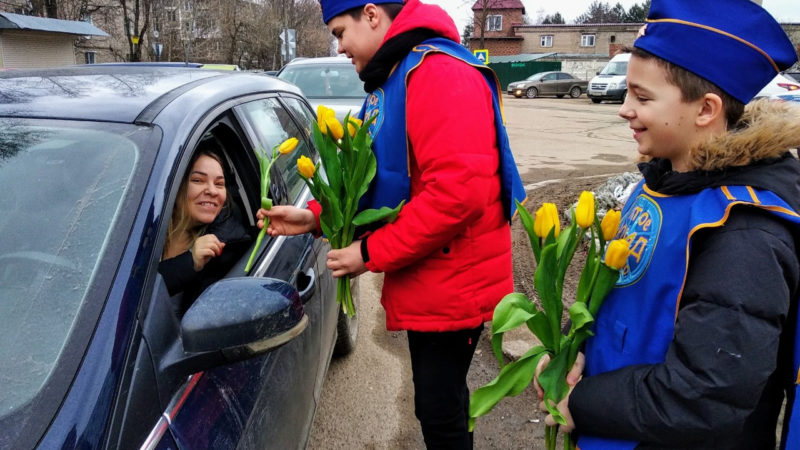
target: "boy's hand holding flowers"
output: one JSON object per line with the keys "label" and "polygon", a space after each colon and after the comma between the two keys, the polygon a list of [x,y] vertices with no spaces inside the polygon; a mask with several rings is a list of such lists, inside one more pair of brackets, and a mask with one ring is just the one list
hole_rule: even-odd
{"label": "boy's hand holding flowers", "polygon": [[[559,425],[569,432],[574,428],[568,408],[568,395],[579,380],[583,367],[583,359],[578,350],[590,335],[595,316],[602,302],[614,286],[619,276],[619,269],[625,265],[629,253],[627,241],[623,240],[607,241],[613,238],[619,223],[619,213],[609,211],[601,223],[596,216],[594,195],[584,190],[572,212],[572,222],[562,232],[556,206],[547,202],[532,216],[519,203],[517,207],[522,223],[528,234],[537,265],[534,275],[534,287],[542,304],[541,308],[522,294],[512,293],[503,298],[495,309],[492,324],[492,347],[502,369],[496,379],[473,393],[470,405],[471,426],[474,426],[474,419],[486,413],[505,396],[514,396],[522,392],[533,380],[543,408],[550,413],[545,433],[545,441],[547,449],[554,449]],[[564,278],[578,244],[588,231],[591,236],[590,249],[577,287],[576,301],[568,308],[571,327],[566,335],[562,334],[562,317],[565,310],[562,298]],[[516,361],[505,364],[502,352],[502,339],[505,332],[524,324],[543,344],[532,348]],[[575,448],[567,434],[564,448]],[[599,252],[595,242],[595,235],[599,243]]]}

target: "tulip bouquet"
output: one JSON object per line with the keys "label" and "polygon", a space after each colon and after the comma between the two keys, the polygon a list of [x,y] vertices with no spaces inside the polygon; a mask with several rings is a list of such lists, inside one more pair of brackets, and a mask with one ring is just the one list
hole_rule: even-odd
{"label": "tulip bouquet", "polygon": [[[389,222],[394,221],[402,208],[403,202],[393,209],[386,207],[358,212],[359,201],[368,189],[377,169],[376,158],[371,148],[372,140],[367,130],[376,116],[364,123],[356,118],[346,115],[347,134],[331,109],[319,105],[317,112],[317,120],[314,125],[313,138],[320,155],[320,162],[314,164],[310,158],[303,156],[298,159],[297,164],[299,173],[311,190],[314,197],[321,205],[320,224],[333,249],[340,249],[348,246],[352,243],[356,227],[382,220]],[[337,301],[341,304],[344,311],[350,316],[355,315],[355,307],[353,303],[349,276],[337,278]],[[322,164],[324,174],[320,174],[319,165]]]}
{"label": "tulip bouquet", "polygon": [[[571,224],[561,232],[557,208],[553,203],[544,203],[533,218],[521,204],[517,205],[521,221],[528,235],[537,265],[534,275],[534,287],[541,301],[541,309],[523,294],[513,293],[504,297],[495,309],[492,322],[492,347],[502,369],[494,380],[474,392],[470,404],[470,429],[474,427],[475,418],[486,414],[504,397],[518,395],[531,383],[540,359],[547,354],[551,359],[538,378],[544,393],[544,404],[557,423],[567,424],[556,405],[570,392],[565,378],[576,359],[582,343],[592,334],[591,328],[598,309],[619,278],[619,271],[626,263],[629,252],[627,240],[613,240],[620,222],[620,212],[609,210],[600,222],[595,212],[595,199],[591,192],[584,191],[580,196],[577,206],[571,210]],[[568,308],[571,325],[566,335],[562,331],[562,317],[564,310],[562,295],[565,274],[580,241],[588,231],[591,237],[587,258],[579,280],[574,304]],[[518,360],[505,364],[502,353],[503,333],[524,324],[542,343],[531,348]],[[554,449],[558,430],[557,426],[546,426],[545,439],[547,450]],[[564,439],[564,448],[575,448],[567,434]]]}
{"label": "tulip bouquet", "polygon": [[[260,176],[261,209],[271,209],[272,205],[272,200],[268,197],[269,189],[271,183],[270,176],[270,171],[275,162],[280,155],[291,153],[296,147],[299,139],[292,137],[273,147],[271,154],[266,152],[263,148],[258,148],[255,152],[259,162]],[[245,273],[250,273],[255,256],[258,252],[269,224],[269,217],[264,217],[264,226],[259,233],[257,237],[256,244],[252,251],[245,268]]]}

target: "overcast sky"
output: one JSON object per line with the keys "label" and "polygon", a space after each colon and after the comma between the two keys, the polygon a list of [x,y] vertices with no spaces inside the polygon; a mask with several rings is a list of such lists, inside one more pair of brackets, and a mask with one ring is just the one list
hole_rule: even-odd
{"label": "overcast sky", "polygon": [[[562,15],[567,23],[574,23],[575,18],[587,11],[592,0],[522,0],[527,14],[532,20],[536,19],[540,10],[546,15],[558,12]],[[453,18],[461,34],[465,25],[470,23],[472,15],[471,7],[475,4],[475,0],[421,0],[425,3],[437,4],[443,7]],[[780,22],[800,22],[800,0],[763,0],[762,5],[769,12]],[[627,9],[638,3],[642,3],[642,0],[601,0],[614,6],[618,1]]]}

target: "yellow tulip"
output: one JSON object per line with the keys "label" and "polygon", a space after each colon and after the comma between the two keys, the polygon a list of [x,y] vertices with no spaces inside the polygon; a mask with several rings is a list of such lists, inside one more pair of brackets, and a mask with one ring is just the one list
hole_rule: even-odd
{"label": "yellow tulip", "polygon": [[603,237],[604,240],[609,241],[614,238],[617,232],[621,219],[621,212],[614,210],[609,210],[603,218],[600,227],[602,231]]}
{"label": "yellow tulip", "polygon": [[286,140],[278,146],[278,151],[282,154],[287,154],[292,152],[296,147],[298,143],[298,139],[293,137]]}
{"label": "yellow tulip", "polygon": [[557,237],[560,233],[560,224],[557,207],[552,203],[544,203],[537,211],[535,215],[534,228],[535,234],[541,238],[545,238],[549,234],[550,230],[554,228],[554,236]]}
{"label": "yellow tulip", "polygon": [[325,124],[327,128],[330,132],[332,137],[336,140],[338,140],[342,138],[344,134],[343,126],[333,115],[325,117]]}
{"label": "yellow tulip", "polygon": [[360,119],[356,118],[350,117],[348,122],[347,124],[349,135],[352,137],[354,137],[357,131],[356,126],[361,128],[362,122]]}
{"label": "yellow tulip", "polygon": [[301,156],[297,161],[297,165],[299,173],[305,178],[309,179],[314,176],[315,170],[315,166],[312,160],[306,156]]}
{"label": "yellow tulip", "polygon": [[625,265],[630,252],[627,241],[623,239],[618,239],[610,242],[606,250],[604,263],[611,268],[619,270]]}
{"label": "yellow tulip", "polygon": [[317,122],[319,127],[322,134],[327,134],[326,117],[335,116],[335,114],[333,110],[322,105],[318,105],[317,110]]}
{"label": "yellow tulip", "polygon": [[579,226],[584,229],[591,227],[594,222],[595,210],[595,202],[594,193],[587,191],[583,191],[580,195],[575,212],[576,221]]}

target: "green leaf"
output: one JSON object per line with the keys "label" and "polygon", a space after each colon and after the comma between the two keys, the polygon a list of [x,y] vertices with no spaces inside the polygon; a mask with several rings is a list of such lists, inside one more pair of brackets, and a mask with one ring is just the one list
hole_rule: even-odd
{"label": "green leaf", "polygon": [[539,237],[534,233],[534,227],[535,219],[525,207],[517,200],[515,200],[519,216],[522,224],[528,235],[533,253],[537,264],[539,262],[541,250]]}
{"label": "green leaf", "polygon": [[619,271],[608,266],[601,262],[598,262],[598,268],[597,279],[591,293],[589,304],[589,308],[592,315],[596,317],[598,310],[607,296],[616,284],[619,278]]}
{"label": "green leaf", "polygon": [[599,262],[596,254],[595,241],[592,239],[583,270],[581,274],[576,292],[576,302],[586,303],[588,301],[596,276],[596,266]]}
{"label": "green leaf", "polygon": [[497,304],[494,311],[492,321],[492,333],[494,334],[506,332],[519,326],[525,323],[538,312],[537,306],[524,294],[515,292],[507,295]]}
{"label": "green leaf", "polygon": [[495,356],[502,368],[504,364],[502,352],[502,342],[504,333],[525,323],[537,313],[538,309],[535,304],[528,299],[524,294],[518,293],[511,293],[502,298],[494,310],[492,321],[492,346]]}
{"label": "green leaf", "polygon": [[[549,322],[553,345],[557,348],[560,341],[561,335],[560,326],[563,309],[562,301],[556,288],[557,272],[557,265],[556,256],[557,246],[555,241],[543,247],[539,264],[536,269],[534,275],[534,286],[541,300],[544,310]],[[551,239],[552,233],[547,238]]]}
{"label": "green leaf", "polygon": [[396,219],[406,200],[402,200],[396,208],[382,207],[379,209],[369,209],[362,211],[355,216],[352,221],[353,225],[359,226],[379,221],[384,220],[388,223],[392,223]]}
{"label": "green leaf", "polygon": [[313,133],[315,145],[319,151],[320,157],[328,183],[332,191],[337,193],[341,191],[342,177],[342,170],[340,162],[339,164],[338,152],[335,144],[330,136],[322,134],[317,123],[315,121]]}
{"label": "green leaf", "polygon": [[569,308],[569,312],[571,323],[571,333],[576,333],[583,332],[591,327],[594,322],[594,319],[585,303],[576,302]]}
{"label": "green leaf", "polygon": [[550,323],[546,314],[544,311],[539,311],[526,322],[529,330],[537,337],[548,350],[554,353],[555,350],[553,338],[553,334],[550,328]]}
{"label": "green leaf", "polygon": [[502,398],[518,395],[529,385],[533,378],[538,363],[543,354],[547,354],[546,349],[537,346],[529,350],[518,360],[505,365],[501,370],[497,377],[486,385],[476,390],[471,397],[469,409],[470,415],[470,429],[474,429],[474,419],[488,413]]}
{"label": "green leaf", "polygon": [[566,421],[562,414],[557,410],[557,405],[566,395],[569,390],[569,387],[566,382],[566,376],[568,372],[569,351],[563,351],[551,359],[551,360],[539,375],[538,381],[544,392],[544,402],[549,412],[559,424],[565,425]]}

